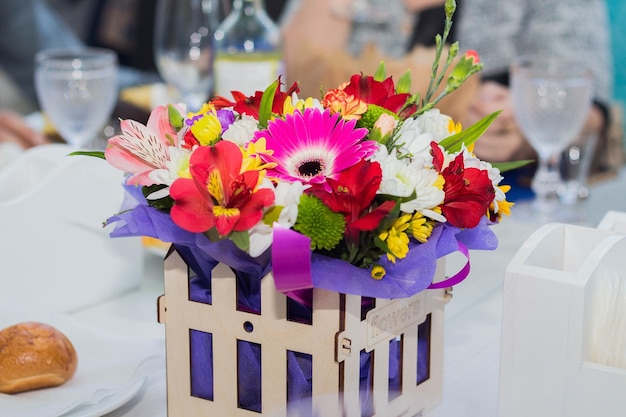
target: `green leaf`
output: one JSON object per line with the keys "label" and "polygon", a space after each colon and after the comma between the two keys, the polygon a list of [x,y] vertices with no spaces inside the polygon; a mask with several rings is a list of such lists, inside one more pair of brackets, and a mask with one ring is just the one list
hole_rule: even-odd
{"label": "green leaf", "polygon": [[259,124],[261,128],[267,128],[267,123],[270,119],[272,114],[272,110],[275,94],[280,84],[280,80],[278,79],[271,84],[271,85],[267,87],[262,96],[259,111]]}
{"label": "green leaf", "polygon": [[[161,211],[168,212],[168,214],[174,203],[174,201],[171,196],[167,196],[159,199],[153,199],[147,200],[149,205]],[[144,197],[148,197],[149,195],[166,187],[165,185],[161,184],[155,184],[148,186],[143,186],[141,190]]]}
{"label": "green leaf", "polygon": [[70,152],[69,156],[88,156],[95,157],[103,159],[105,159],[105,156],[103,151],[75,151],[71,153]]}
{"label": "green leaf", "polygon": [[168,115],[169,121],[171,125],[174,129],[175,131],[179,131],[183,126],[184,122],[184,118],[182,116],[174,106],[170,104],[168,104]]}
{"label": "green leaf", "polygon": [[505,172],[525,166],[534,162],[536,162],[533,160],[521,160],[517,161],[505,162],[496,163],[492,163],[492,166],[499,169],[501,173]]}
{"label": "green leaf", "polygon": [[411,79],[411,75],[410,70],[407,70],[400,78],[398,81],[396,88],[396,92],[399,94],[410,93],[412,80]]}
{"label": "green leaf", "polygon": [[249,248],[249,235],[247,231],[242,231],[244,232],[233,232],[229,235],[229,239],[234,242],[237,247],[246,252]]}
{"label": "green leaf", "polygon": [[498,116],[502,111],[497,111],[487,116],[468,128],[454,135],[448,137],[441,141],[440,145],[445,148],[448,152],[452,153],[459,152],[464,144],[466,147],[474,143],[486,130]]}
{"label": "green leaf", "polygon": [[[377,199],[383,201],[392,200],[397,202],[396,206],[392,210],[391,214],[399,215],[399,210],[400,204],[414,200],[417,198],[417,193],[415,190],[408,196],[404,197],[387,194],[376,194]],[[381,230],[383,229],[378,229]]]}
{"label": "green leaf", "polygon": [[374,245],[386,253],[391,253],[391,252],[387,244],[379,238],[375,236],[374,241]]}
{"label": "green leaf", "polygon": [[383,81],[387,78],[385,65],[383,61],[381,61],[373,77],[375,81]]}
{"label": "green leaf", "polygon": [[274,222],[277,222],[282,211],[284,207],[282,206],[277,206],[279,205],[271,207],[267,210],[263,216],[263,223],[267,225],[272,226]]}

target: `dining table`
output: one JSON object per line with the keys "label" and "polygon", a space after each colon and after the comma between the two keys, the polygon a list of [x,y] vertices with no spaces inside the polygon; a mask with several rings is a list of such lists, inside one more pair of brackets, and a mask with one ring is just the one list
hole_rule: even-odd
{"label": "dining table", "polygon": [[[532,216],[532,202],[520,202],[513,207],[511,215],[491,227],[498,238],[498,246],[495,250],[471,252],[471,269],[467,278],[452,290],[453,297],[446,307],[444,326],[444,357],[443,398],[441,403],[426,416],[431,417],[498,417],[498,404],[503,287],[507,265],[526,239],[543,225],[542,219]],[[163,354],[148,373],[145,385],[131,400],[105,415],[109,417],[167,417],[167,400],[164,325],[157,322],[157,297],[163,294],[163,254],[146,248],[143,259],[143,276],[139,287],[117,297],[71,313],[74,318],[88,325],[131,337],[163,341]],[[626,169],[613,177],[591,186],[589,197],[573,206],[563,207],[573,215],[566,221],[588,227],[595,227],[608,211],[626,211]],[[445,264],[452,274],[464,261],[452,254]]]}
{"label": "dining table", "polygon": [[[533,211],[531,200],[513,205],[511,215],[503,217],[499,223],[490,226],[498,239],[498,247],[494,250],[475,250],[470,253],[471,265],[468,277],[453,288],[451,299],[445,308],[443,358],[443,395],[441,403],[428,413],[426,417],[498,417],[499,382],[503,289],[506,269],[511,259],[530,236],[545,224],[546,220]],[[165,325],[157,321],[157,300],[164,292],[164,248],[144,245],[140,258],[135,261],[141,263],[139,285],[119,294],[65,313],[67,318],[82,326],[113,337],[104,339],[99,343],[116,343],[116,337],[124,340],[125,346],[137,346],[149,353],[149,359],[141,362],[141,382],[125,388],[129,394],[108,407],[101,407],[100,412],[68,413],[72,417],[103,415],[110,417],[167,417],[166,357],[165,350]],[[576,204],[562,207],[561,214],[567,214],[564,221],[594,228],[608,211],[626,211],[626,168],[612,177],[591,185],[589,196]],[[446,257],[446,274],[453,274],[464,265],[465,258],[457,252]],[[117,354],[122,357],[128,353],[121,349]],[[0,410],[0,415],[4,416],[4,410]]]}

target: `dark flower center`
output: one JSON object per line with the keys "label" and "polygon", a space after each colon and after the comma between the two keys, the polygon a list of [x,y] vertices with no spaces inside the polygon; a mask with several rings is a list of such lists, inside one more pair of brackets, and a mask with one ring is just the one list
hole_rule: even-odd
{"label": "dark flower center", "polygon": [[299,165],[297,169],[298,173],[301,177],[310,177],[308,178],[314,177],[322,172],[325,168],[322,160],[311,160],[303,162],[301,165]]}

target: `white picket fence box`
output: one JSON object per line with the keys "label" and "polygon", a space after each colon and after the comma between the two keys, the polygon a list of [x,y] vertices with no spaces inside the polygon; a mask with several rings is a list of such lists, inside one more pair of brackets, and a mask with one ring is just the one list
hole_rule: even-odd
{"label": "white picket fence box", "polygon": [[[374,299],[375,307],[365,313],[362,309],[362,297],[314,289],[311,318],[306,322],[292,320],[287,297],[276,290],[271,273],[261,280],[261,312],[250,313],[236,309],[237,287],[234,273],[226,265],[218,264],[212,272],[211,286],[212,304],[190,300],[190,282],[195,275],[173,247],[165,258],[165,294],[159,298],[159,322],[166,324],[168,417],[205,416],[348,416],[422,416],[442,400],[442,371],[444,306],[451,296],[444,290],[427,290],[408,298],[392,300]],[[296,400],[289,393],[289,386],[294,383],[291,371],[294,357],[311,367],[312,380]],[[240,352],[251,347],[260,359],[259,381],[251,386],[238,383],[251,370],[239,368]],[[365,392],[370,393],[367,412],[361,410],[364,392],[360,383],[362,372],[360,362],[363,357],[370,359],[369,376]],[[208,393],[194,387],[194,381],[204,378],[202,372],[207,372],[213,381]],[[258,394],[258,408],[240,404],[242,396],[249,395],[251,390]],[[210,347],[210,353],[195,353],[193,338],[198,338]],[[399,376],[390,387],[390,362],[399,364]],[[441,280],[444,269],[443,261],[439,261],[436,280]]]}
{"label": "white picket fence box", "polygon": [[[529,237],[508,265],[505,275],[503,305],[499,411],[500,417],[583,417],[594,416],[611,417],[626,416],[626,369],[597,361],[599,351],[612,348],[609,340],[616,336],[624,339],[626,320],[623,316],[626,303],[626,238],[626,214],[609,212],[598,228],[561,224],[550,224],[542,227]],[[607,325],[615,325],[615,314],[623,327],[603,337]],[[612,294],[608,298],[601,294]]]}

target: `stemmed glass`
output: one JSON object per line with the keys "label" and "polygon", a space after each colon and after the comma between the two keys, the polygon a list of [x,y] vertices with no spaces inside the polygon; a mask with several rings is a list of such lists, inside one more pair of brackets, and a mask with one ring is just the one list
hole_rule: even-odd
{"label": "stemmed glass", "polygon": [[511,93],[514,115],[523,134],[538,153],[538,168],[532,182],[532,188],[536,195],[534,207],[542,213],[553,213],[558,206],[558,190],[562,183],[558,167],[559,155],[569,143],[575,140],[583,125],[591,105],[592,87],[592,76],[587,66],[580,62],[570,60],[549,58],[545,59],[536,59],[524,58],[515,63],[511,69]]}
{"label": "stemmed glass", "polygon": [[106,124],[110,118],[118,96],[118,64],[116,54],[111,50],[95,48],[77,48],[73,49],[54,49],[41,51],[35,55],[35,86],[40,106],[63,139],[76,148],[90,148],[99,132]]}
{"label": "stemmed glass", "polygon": [[157,68],[165,81],[176,88],[182,96],[188,111],[197,111],[207,99],[213,86],[213,34],[219,22],[218,5],[217,0],[158,0],[155,27],[154,50]]}

